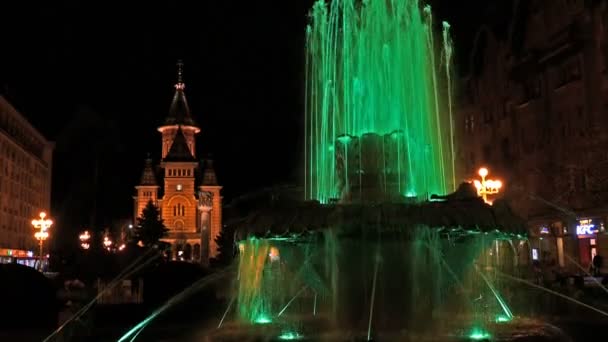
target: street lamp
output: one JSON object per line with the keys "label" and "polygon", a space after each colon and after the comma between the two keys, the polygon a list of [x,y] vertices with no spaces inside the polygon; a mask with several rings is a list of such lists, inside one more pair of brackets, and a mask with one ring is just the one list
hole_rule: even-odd
{"label": "street lamp", "polygon": [[107,236],[105,236],[103,242],[104,247],[109,250],[112,245],[112,243],[111,239]]}
{"label": "street lamp", "polygon": [[497,194],[500,190],[502,186],[502,182],[500,180],[496,180],[486,179],[489,172],[487,168],[483,167],[478,170],[479,177],[480,176],[482,181],[474,180],[474,185],[477,190],[477,194],[482,197],[484,201],[488,204],[492,204],[492,202],[488,200],[488,195]]}
{"label": "street lamp", "polygon": [[53,221],[49,219],[45,219],[46,217],[46,213],[42,211],[39,215],[40,219],[35,219],[31,222],[35,229],[40,229],[34,235],[37,240],[39,240],[39,249],[40,249],[39,253],[40,271],[42,271],[43,246],[43,242],[48,238],[49,234],[47,230],[53,223]]}
{"label": "street lamp", "polygon": [[90,243],[89,243],[91,236],[89,232],[87,231],[85,231],[81,234],[80,234],[79,238],[81,242],[81,247],[85,250],[90,248]]}

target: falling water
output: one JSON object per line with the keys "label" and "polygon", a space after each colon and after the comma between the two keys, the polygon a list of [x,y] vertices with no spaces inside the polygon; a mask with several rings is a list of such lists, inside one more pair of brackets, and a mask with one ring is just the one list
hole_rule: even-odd
{"label": "falling water", "polygon": [[271,323],[271,304],[263,292],[270,290],[262,283],[267,280],[264,274],[266,263],[270,248],[268,240],[251,239],[243,243],[245,247],[239,261],[238,300],[238,312],[241,319],[256,323]]}
{"label": "falling water", "polygon": [[332,199],[359,198],[366,188],[382,189],[383,195],[425,198],[434,193],[443,194],[453,190],[455,185],[454,142],[450,81],[452,50],[448,24],[444,23],[440,49],[435,46],[431,11],[428,6],[423,10],[418,0],[384,1],[331,0],[329,4],[318,0],[311,12],[311,23],[307,29],[306,150],[306,198],[319,200],[324,203]]}

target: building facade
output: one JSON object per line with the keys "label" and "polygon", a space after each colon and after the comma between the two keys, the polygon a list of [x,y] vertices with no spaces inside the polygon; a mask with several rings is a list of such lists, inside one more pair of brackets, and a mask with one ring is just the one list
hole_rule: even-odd
{"label": "building facade", "polygon": [[0,261],[8,262],[12,259],[27,259],[33,257],[33,251],[37,251],[37,242],[34,238],[34,232],[31,222],[42,211],[49,213],[51,196],[52,155],[54,144],[50,142],[27,121],[4,97],[0,96]]}
{"label": "building facade", "polygon": [[161,164],[156,168],[151,158],[146,160],[140,183],[135,187],[136,191],[134,198],[134,217],[139,217],[147,203],[151,200],[160,210],[162,219],[169,230],[168,236],[163,240],[171,245],[171,257],[175,260],[189,261],[207,263],[208,259],[217,256],[218,250],[215,239],[220,233],[222,225],[222,201],[220,193],[222,187],[218,185],[212,161],[199,162],[196,158],[196,150],[195,137],[201,130],[192,118],[185,93],[185,84],[182,78],[182,64],[178,63],[178,80],[175,86],[175,93],[170,107],[169,114],[158,130],[161,134]]}
{"label": "building facade", "polygon": [[605,234],[604,223],[608,217],[608,13],[606,1],[563,0],[547,1],[529,0],[515,2],[511,25],[507,33],[499,37],[494,30],[484,27],[477,34],[471,58],[471,71],[460,87],[458,122],[460,173],[463,179],[473,179],[478,166],[487,166],[494,177],[502,179],[505,186],[503,196],[510,201],[517,212],[530,223],[533,260],[551,260],[566,268],[576,268],[571,259],[588,268],[595,253],[608,258],[608,238]]}

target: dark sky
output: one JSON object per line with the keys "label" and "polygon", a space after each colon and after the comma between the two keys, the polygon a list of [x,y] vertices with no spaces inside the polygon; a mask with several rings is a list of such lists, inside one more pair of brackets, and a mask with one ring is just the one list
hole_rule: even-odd
{"label": "dark sky", "polygon": [[[147,151],[158,161],[161,140],[156,128],[167,113],[173,92],[176,59],[182,58],[185,63],[186,92],[192,112],[202,129],[197,149],[200,157],[211,152],[215,159],[219,179],[225,187],[225,196],[229,198],[252,189],[282,181],[299,182],[302,143],[304,32],[311,0],[255,1],[223,1],[150,1],[146,2],[116,1],[11,1],[3,6],[0,84],[9,98],[22,113],[51,140],[61,140],[67,128],[76,121],[86,121],[90,112],[96,113],[102,122],[94,127],[113,127],[107,135],[119,145],[117,152],[104,159],[105,167],[115,170],[99,177],[111,177],[115,180],[103,187],[101,202],[106,203],[101,215],[127,218],[131,211],[131,197]],[[452,23],[457,49],[468,46],[471,35],[483,14],[488,1],[431,0],[437,16]],[[77,167],[82,153],[59,157],[54,171]],[[56,176],[53,197],[55,202],[61,202],[70,190],[62,176]],[[84,166],[81,172],[66,177],[90,177],[91,170]]]}

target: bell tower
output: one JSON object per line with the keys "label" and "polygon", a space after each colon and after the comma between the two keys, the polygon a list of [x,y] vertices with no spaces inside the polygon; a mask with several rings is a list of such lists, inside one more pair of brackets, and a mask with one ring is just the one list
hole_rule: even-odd
{"label": "bell tower", "polygon": [[183,64],[180,60],[177,64],[177,81],[174,86],[175,90],[168,115],[158,129],[161,134],[161,155],[160,166],[162,173],[158,171],[158,183],[155,177],[156,173],[151,159],[146,160],[145,167],[140,181],[136,188],[137,193],[134,197],[134,217],[139,217],[143,208],[150,200],[160,208],[160,216],[169,232],[160,240],[170,245],[170,259],[188,262],[199,262],[207,266],[210,258],[217,256],[218,248],[215,238],[220,234],[222,223],[221,186],[218,184],[212,162],[207,160],[203,171],[196,157],[195,139],[200,129],[193,119],[185,95],[185,85],[183,77]]}
{"label": "bell tower", "polygon": [[183,78],[183,63],[180,59],[177,64],[177,82],[174,86],[175,90],[168,116],[158,130],[162,135],[162,149],[161,160],[166,157],[177,135],[178,129],[180,127],[186,141],[186,144],[190,150],[191,155],[196,156],[195,143],[195,135],[199,133],[200,129],[192,118],[185,94],[185,84]]}

